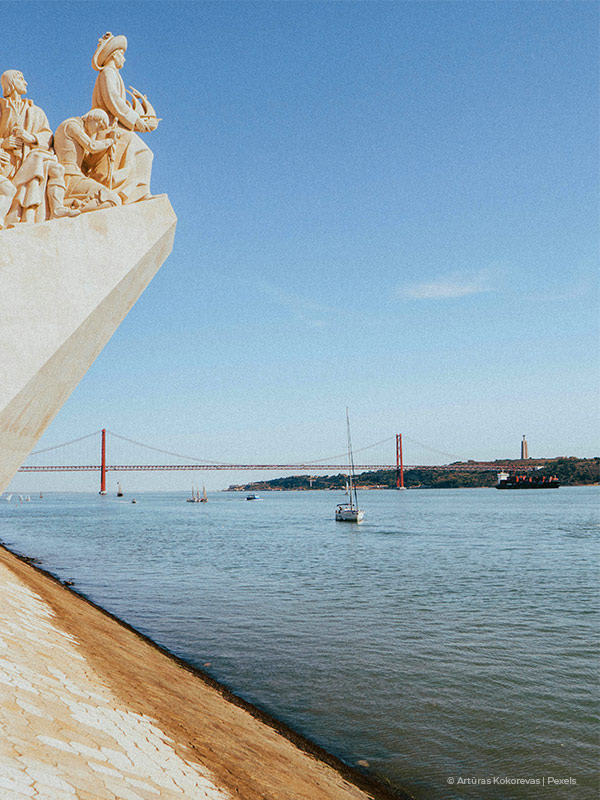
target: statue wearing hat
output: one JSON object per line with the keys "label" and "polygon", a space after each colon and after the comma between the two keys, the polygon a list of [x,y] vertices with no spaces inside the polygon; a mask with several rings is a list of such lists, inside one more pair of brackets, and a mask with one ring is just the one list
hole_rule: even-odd
{"label": "statue wearing hat", "polygon": [[124,203],[132,203],[150,197],[150,181],[153,153],[135,131],[146,132],[155,130],[159,121],[148,99],[131,87],[132,102],[128,100],[123,80],[119,72],[124,65],[128,39],[122,35],[114,36],[107,32],[99,41],[92,60],[92,66],[98,73],[93,92],[92,107],[101,109],[107,113],[111,126],[121,129],[120,135],[114,146],[104,153],[86,157],[85,170],[87,175],[116,192]]}

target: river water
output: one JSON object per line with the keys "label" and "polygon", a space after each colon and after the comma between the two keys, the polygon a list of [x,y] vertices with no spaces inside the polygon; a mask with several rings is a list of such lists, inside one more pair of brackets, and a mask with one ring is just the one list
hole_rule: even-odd
{"label": "river water", "polygon": [[500,492],[493,489],[366,491],[359,498],[367,519],[361,527],[333,521],[334,506],[344,496],[336,492],[272,492],[251,503],[240,493],[211,493],[207,504],[186,504],[184,493],[137,494],[136,499],[80,494],[50,494],[22,503],[0,499],[0,539],[17,552],[40,558],[44,567],[173,652],[206,671],[241,696],[264,709],[351,764],[366,760],[371,771],[422,800],[451,800],[455,798],[539,798],[590,800],[597,797],[599,536],[598,487],[563,487],[554,491]]}

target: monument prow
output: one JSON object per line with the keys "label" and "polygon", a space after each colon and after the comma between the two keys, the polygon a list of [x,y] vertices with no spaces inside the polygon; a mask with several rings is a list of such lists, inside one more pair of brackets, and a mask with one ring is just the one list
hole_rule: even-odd
{"label": "monument prow", "polygon": [[22,225],[0,232],[0,454],[0,491],[3,491],[45,430],[172,250],[177,218],[165,194],[148,200],[30,225]]}

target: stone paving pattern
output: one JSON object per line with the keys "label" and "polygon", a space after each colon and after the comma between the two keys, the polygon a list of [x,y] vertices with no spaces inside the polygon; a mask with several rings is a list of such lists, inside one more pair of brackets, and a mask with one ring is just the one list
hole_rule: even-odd
{"label": "stone paving pattern", "polygon": [[191,800],[225,800],[232,795],[215,785],[209,771],[199,764],[187,761],[175,752],[172,742],[150,717],[131,711],[112,692],[79,651],[77,640],[53,624],[54,613],[46,602],[17,579],[7,567],[0,565],[0,800],[72,800],[168,800],[185,797]]}

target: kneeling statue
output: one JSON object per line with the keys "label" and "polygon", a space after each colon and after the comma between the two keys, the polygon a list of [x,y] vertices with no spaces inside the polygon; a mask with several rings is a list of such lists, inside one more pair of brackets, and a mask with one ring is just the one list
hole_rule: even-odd
{"label": "kneeling statue", "polygon": [[[102,109],[93,109],[81,117],[72,117],[64,121],[57,129],[54,136],[54,149],[60,163],[64,167],[66,187],[65,204],[73,206],[84,212],[121,205],[121,199],[115,191],[90,177],[82,168],[85,158],[92,155],[104,154],[116,145],[119,130],[109,131],[110,125],[107,114]],[[97,139],[97,135],[104,135],[107,131],[111,134],[102,139]]]}

